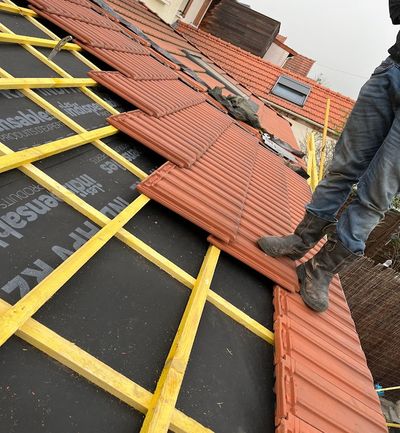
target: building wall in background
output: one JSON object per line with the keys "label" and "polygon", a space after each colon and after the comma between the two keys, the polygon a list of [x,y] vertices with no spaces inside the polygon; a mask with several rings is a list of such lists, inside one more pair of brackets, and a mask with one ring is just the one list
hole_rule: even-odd
{"label": "building wall in background", "polygon": [[179,18],[183,18],[184,21],[189,24],[193,24],[197,26],[206,13],[213,0],[143,0],[143,2],[149,9],[155,13],[164,21],[169,24],[174,23]]}
{"label": "building wall in background", "polygon": [[213,0],[189,0],[184,11],[183,16],[183,21],[189,24],[192,24],[198,27],[208,10],[211,5]]}
{"label": "building wall in background", "polygon": [[177,15],[182,3],[182,0],[144,0],[143,2],[149,9],[155,13],[164,21],[171,24],[176,20]]}
{"label": "building wall in background", "polygon": [[263,59],[280,67],[282,67],[286,61],[289,55],[288,51],[287,51],[279,46],[274,42],[273,42],[265,54],[263,58]]}
{"label": "building wall in background", "polygon": [[214,0],[212,3],[200,25],[200,29],[258,56],[262,58],[278,34],[280,27],[280,22],[259,13],[240,3],[235,0]]}

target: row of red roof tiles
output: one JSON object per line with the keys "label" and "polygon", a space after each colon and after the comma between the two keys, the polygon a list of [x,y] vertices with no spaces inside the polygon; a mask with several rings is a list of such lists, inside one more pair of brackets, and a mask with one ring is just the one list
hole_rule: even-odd
{"label": "row of red roof tiles", "polygon": [[[210,34],[181,22],[177,30],[199,50],[251,91],[258,96],[275,103],[281,107],[319,124],[323,126],[325,115],[327,97],[331,99],[331,111],[329,127],[334,130],[341,130],[354,104],[352,99],[324,87],[312,80],[279,67],[264,60]],[[303,108],[271,94],[271,91],[278,79],[282,74],[291,77],[311,87],[311,92]]]}
{"label": "row of red roof tiles", "polygon": [[[196,53],[201,53],[182,36],[177,33],[173,28],[160,20],[157,16],[138,1],[122,0],[109,0],[108,3],[122,16],[128,21],[139,27],[154,41],[173,55],[183,64],[199,74],[197,75],[212,88],[217,87],[223,87],[223,84],[206,73],[205,69],[188,59],[182,50],[186,50]],[[260,100],[253,96],[252,99],[259,105],[260,109],[258,113],[262,126],[269,132],[285,141],[295,148],[298,148],[298,144],[290,127],[288,122],[273,110],[265,106]],[[203,56],[203,57],[213,68],[217,72],[239,88],[242,92],[246,93],[250,96],[251,94],[222,69],[217,66],[213,61]]]}
{"label": "row of red roof tiles", "polygon": [[[79,43],[100,59],[115,68],[118,72],[92,72],[92,77],[141,109],[111,117],[110,122],[170,160],[139,185],[139,190],[209,231],[211,242],[253,267],[293,293],[275,287],[276,379],[277,408],[276,413],[277,433],[323,432],[328,433],[380,433],[386,431],[384,420],[348,306],[338,280],[332,284],[330,309],[322,315],[318,315],[305,308],[297,292],[298,285],[293,262],[286,259],[274,259],[266,256],[256,247],[256,239],[262,234],[283,234],[291,231],[301,218],[304,204],[310,197],[310,191],[305,181],[287,167],[281,159],[260,145],[259,138],[204,99],[204,94],[187,87],[179,81],[176,66],[156,59],[151,49],[126,33],[122,26],[120,33],[115,29],[116,20],[108,17],[86,0],[53,0],[50,13],[43,0],[31,0],[39,14],[71,32]],[[81,6],[99,15],[87,23]],[[92,32],[90,40],[83,34],[86,26]],[[354,370],[354,380],[349,384],[349,377]],[[80,34],[85,40],[84,44],[79,39]]]}

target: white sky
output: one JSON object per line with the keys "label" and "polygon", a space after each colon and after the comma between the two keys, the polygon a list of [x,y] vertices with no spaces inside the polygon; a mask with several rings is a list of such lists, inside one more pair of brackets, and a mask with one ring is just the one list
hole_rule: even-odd
{"label": "white sky", "polygon": [[360,88],[370,75],[375,67],[388,55],[387,51],[394,43],[400,26],[393,26],[389,17],[388,0],[241,0],[244,4],[249,4],[252,8],[281,22],[280,34],[288,37],[286,44],[303,55],[316,60],[316,64],[308,75],[313,78],[322,73],[326,79],[326,86],[356,99]]}

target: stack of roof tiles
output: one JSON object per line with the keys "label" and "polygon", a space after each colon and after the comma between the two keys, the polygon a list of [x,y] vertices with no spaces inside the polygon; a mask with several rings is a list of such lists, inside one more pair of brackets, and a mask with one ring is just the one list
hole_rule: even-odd
{"label": "stack of roof tiles", "polygon": [[[79,44],[116,70],[111,72],[91,72],[90,76],[106,87],[135,105],[139,109],[110,117],[110,123],[165,157],[169,160],[139,185],[140,191],[208,231],[210,242],[267,276],[280,286],[275,287],[276,377],[277,408],[276,415],[277,431],[291,433],[319,432],[378,433],[387,431],[373,384],[347,304],[338,280],[332,285],[330,310],[322,315],[317,315],[306,308],[300,300],[294,263],[287,259],[275,259],[265,256],[256,246],[256,239],[263,234],[281,235],[292,231],[302,216],[304,203],[310,198],[310,191],[305,181],[286,166],[283,160],[260,145],[259,138],[209,102],[205,94],[184,84],[176,66],[168,60],[163,64],[147,43],[121,25],[98,7],[86,0],[53,0],[50,4],[43,0],[30,0],[38,13],[74,35]],[[136,1],[113,0],[110,4],[118,4],[117,11],[133,23],[140,23],[143,31],[156,28],[160,41],[173,45],[175,40],[173,30],[159,21]],[[188,45],[178,37],[179,44]]]}

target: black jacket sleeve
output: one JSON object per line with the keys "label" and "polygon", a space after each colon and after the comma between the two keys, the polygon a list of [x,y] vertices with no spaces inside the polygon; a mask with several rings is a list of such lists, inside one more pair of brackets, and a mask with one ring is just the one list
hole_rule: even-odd
{"label": "black jacket sleeve", "polygon": [[400,24],[400,0],[389,0],[390,16],[393,24]]}

